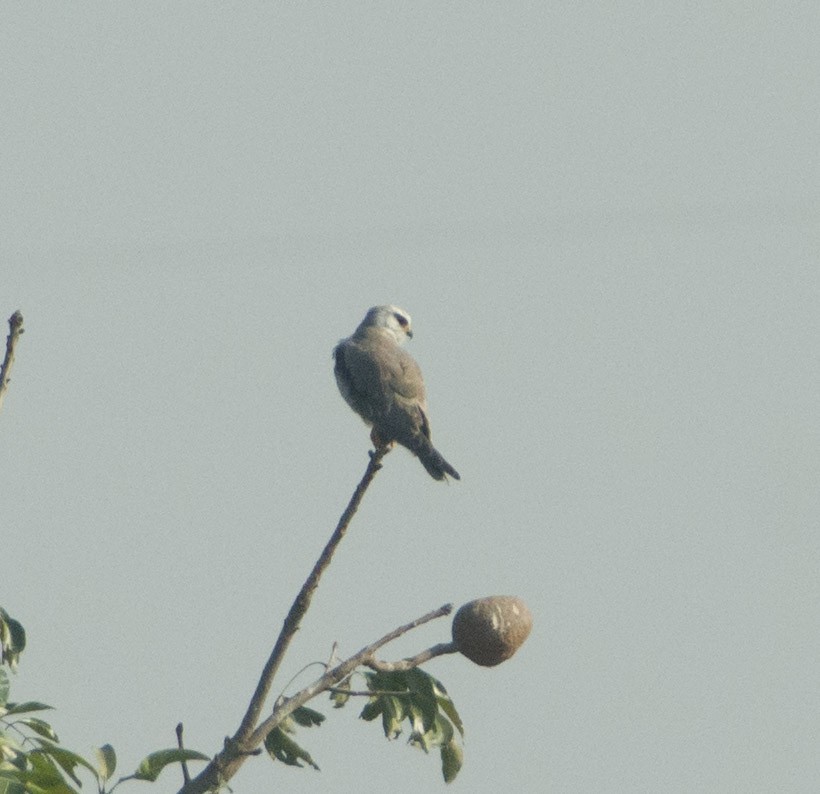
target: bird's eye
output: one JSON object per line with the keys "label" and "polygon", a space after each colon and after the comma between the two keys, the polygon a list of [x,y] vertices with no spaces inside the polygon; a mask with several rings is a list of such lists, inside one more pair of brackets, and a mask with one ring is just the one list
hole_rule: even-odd
{"label": "bird's eye", "polygon": [[403,327],[407,327],[408,323],[408,322],[407,318],[402,315],[398,314],[394,315],[399,324]]}

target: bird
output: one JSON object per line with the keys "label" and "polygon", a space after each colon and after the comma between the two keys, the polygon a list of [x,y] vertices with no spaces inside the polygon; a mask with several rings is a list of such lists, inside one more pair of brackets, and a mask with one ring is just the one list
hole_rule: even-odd
{"label": "bird", "polygon": [[377,449],[396,441],[417,456],[428,473],[436,480],[445,480],[448,475],[459,481],[461,476],[432,445],[424,381],[419,365],[401,345],[413,336],[411,318],[407,312],[393,305],[379,305],[369,309],[364,318],[351,336],[341,340],[333,350],[334,372],[339,390],[350,407],[372,428],[371,439]]}

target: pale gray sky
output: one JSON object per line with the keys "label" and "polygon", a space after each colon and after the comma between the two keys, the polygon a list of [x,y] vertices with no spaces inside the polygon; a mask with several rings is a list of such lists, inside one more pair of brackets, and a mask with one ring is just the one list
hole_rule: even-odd
{"label": "pale gray sky", "polygon": [[[87,3],[4,4],[0,18],[0,312],[23,311],[27,327],[0,423],[3,541],[0,601],[30,632],[13,696],[50,701],[62,741],[81,752],[111,741],[127,773],[147,751],[174,743],[173,726],[183,720],[189,744],[210,754],[235,728],[283,617],[367,463],[368,432],[336,392],[329,352],[373,303],[394,302],[413,314],[416,336],[409,346],[427,376],[435,443],[463,476],[449,487],[433,482],[405,450],[391,453],[322,586],[283,670],[281,685],[338,641],[344,654],[441,603],[503,592],[522,596],[535,614],[534,633],[515,659],[489,672],[452,656],[432,662],[467,722],[466,765],[452,790],[475,792],[815,792],[820,785],[820,642],[819,193],[820,12],[816,3],[482,4]],[[256,758],[232,782],[237,794],[286,786],[291,792],[443,790],[437,759],[384,740],[377,725],[360,723],[356,704],[300,736],[323,770],[292,770]],[[444,620],[395,645],[396,658],[449,636]],[[174,792],[180,780],[167,771],[153,791]]]}

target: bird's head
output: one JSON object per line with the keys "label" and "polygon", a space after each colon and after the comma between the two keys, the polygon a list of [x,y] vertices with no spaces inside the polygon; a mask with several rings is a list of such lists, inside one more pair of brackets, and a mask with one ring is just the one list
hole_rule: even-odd
{"label": "bird's head", "polygon": [[398,344],[403,344],[407,339],[413,337],[411,317],[407,312],[393,305],[382,305],[370,308],[358,329],[363,329],[372,327],[381,328],[391,333]]}

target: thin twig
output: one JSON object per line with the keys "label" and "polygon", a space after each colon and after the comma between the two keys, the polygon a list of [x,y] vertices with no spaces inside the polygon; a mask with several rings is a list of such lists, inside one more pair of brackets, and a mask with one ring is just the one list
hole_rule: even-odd
{"label": "thin twig", "polygon": [[10,378],[11,371],[14,361],[15,347],[20,336],[24,331],[22,315],[19,310],[14,312],[8,321],[9,323],[10,331],[6,341],[6,350],[3,362],[0,366],[0,409],[1,411]]}
{"label": "thin twig", "polygon": [[414,694],[408,690],[348,690],[343,687],[331,686],[326,688],[326,692],[352,697],[366,697],[389,696],[408,696]]}
{"label": "thin twig", "polygon": [[[183,723],[181,722],[176,725],[176,732],[178,748],[182,751],[184,749],[183,736]],[[184,784],[188,784],[191,780],[186,760],[185,762],[184,758],[181,762]]]}

